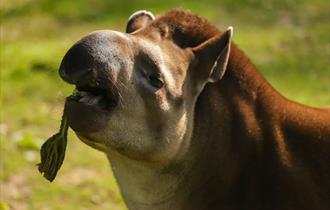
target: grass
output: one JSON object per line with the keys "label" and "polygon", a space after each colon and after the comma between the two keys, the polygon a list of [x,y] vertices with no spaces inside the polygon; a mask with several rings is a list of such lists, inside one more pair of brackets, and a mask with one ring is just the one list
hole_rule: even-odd
{"label": "grass", "polygon": [[1,84],[0,111],[0,167],[0,209],[28,210],[87,209],[125,209],[124,205],[107,161],[103,154],[84,145],[71,133],[65,162],[55,181],[50,184],[38,174],[36,165],[39,161],[39,149],[44,140],[57,131],[63,107],[64,98],[73,88],[63,83],[57,75],[57,69],[62,57],[68,48],[83,35],[93,30],[107,28],[122,31],[130,14],[139,9],[146,9],[159,13],[174,7],[189,9],[208,19],[222,29],[230,25],[234,26],[234,41],[247,53],[273,86],[287,97],[304,104],[320,107],[330,105],[330,67],[329,59],[330,53],[329,2],[325,0],[275,0],[239,0],[235,1],[223,0],[220,4],[217,0],[201,1],[151,1],[123,0],[119,1],[83,0],[76,1],[26,0],[3,0],[0,6],[1,39],[0,44],[0,79]]}

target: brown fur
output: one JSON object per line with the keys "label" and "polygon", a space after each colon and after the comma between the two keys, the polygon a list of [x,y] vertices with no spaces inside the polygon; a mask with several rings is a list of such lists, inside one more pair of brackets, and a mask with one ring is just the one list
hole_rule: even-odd
{"label": "brown fur", "polygon": [[218,29],[206,20],[199,17],[191,13],[180,10],[173,9],[166,13],[158,17],[151,25],[151,27],[146,27],[145,30],[149,30],[154,27],[159,29],[160,31],[164,30],[164,26],[168,27],[168,31],[170,34],[170,38],[172,38],[174,42],[183,48],[190,47],[194,47],[200,44],[210,38],[219,33]]}
{"label": "brown fur", "polygon": [[[194,141],[199,141],[201,137],[211,130],[211,134],[208,134],[208,149],[203,148],[200,153],[208,153],[204,156],[211,161],[203,160],[210,163],[201,170],[215,175],[211,183],[215,183],[217,179],[221,184],[211,184],[213,189],[205,189],[205,199],[202,203],[206,202],[208,194],[218,195],[221,201],[214,200],[209,209],[235,209],[328,209],[330,205],[330,165],[330,117],[328,109],[317,109],[298,104],[286,99],[278,93],[264,80],[251,63],[241,63],[242,52],[234,47],[232,51],[229,67],[223,79],[217,84],[209,84],[198,100],[196,111],[198,121],[195,126],[195,133],[199,133]],[[229,140],[217,146],[222,139],[216,133],[221,133],[222,127],[229,127]],[[198,199],[193,195],[191,200]],[[216,172],[209,172],[217,168]],[[216,159],[220,162],[212,162]],[[211,112],[212,116],[206,115]]]}

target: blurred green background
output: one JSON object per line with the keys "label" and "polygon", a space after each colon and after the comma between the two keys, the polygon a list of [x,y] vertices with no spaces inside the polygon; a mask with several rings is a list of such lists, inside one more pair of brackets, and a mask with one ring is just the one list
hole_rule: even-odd
{"label": "blurred green background", "polygon": [[149,0],[144,1],[130,0],[80,0],[76,1],[56,0],[1,0],[0,9],[1,34],[0,51],[1,87],[0,108],[0,150],[0,183],[1,187],[0,198],[0,209],[27,210],[77,210],[110,209],[120,210],[125,208],[109,166],[104,155],[84,145],[70,132],[66,158],[63,166],[54,182],[49,184],[38,172],[35,164],[39,162],[39,149],[44,140],[57,131],[62,111],[65,96],[72,92],[72,87],[61,81],[57,75],[57,70],[62,57],[68,48],[83,35],[96,29],[110,29],[123,31],[128,17],[136,10],[146,9],[158,14],[172,8],[181,8],[190,10],[208,19],[223,30],[230,25],[235,27],[234,40],[249,55],[256,65],[273,86],[286,96],[301,103],[318,107],[330,105],[330,67],[329,63],[330,49],[330,10],[329,0],[240,0],[159,1]]}

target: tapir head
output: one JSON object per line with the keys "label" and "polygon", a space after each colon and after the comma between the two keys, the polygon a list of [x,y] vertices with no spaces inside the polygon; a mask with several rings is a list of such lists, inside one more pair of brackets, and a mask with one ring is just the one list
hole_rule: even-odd
{"label": "tapir head", "polygon": [[[221,79],[226,69],[229,57],[232,30],[230,27],[225,33],[221,33],[214,29],[201,33],[196,24],[207,24],[198,18],[194,20],[195,16],[178,11],[173,11],[155,19],[151,12],[141,11],[130,16],[125,33],[107,30],[95,31],[84,37],[72,46],[63,58],[59,72],[61,78],[67,82],[76,86],[74,93],[66,100],[65,111],[70,126],[81,140],[93,147],[106,152],[116,152],[134,159],[153,161],[167,161],[181,153],[184,153],[183,149],[189,144],[189,139],[192,133],[195,103],[207,82],[216,82]],[[181,16],[186,19],[179,22],[175,20]],[[189,26],[189,22],[193,22],[195,25]]]}

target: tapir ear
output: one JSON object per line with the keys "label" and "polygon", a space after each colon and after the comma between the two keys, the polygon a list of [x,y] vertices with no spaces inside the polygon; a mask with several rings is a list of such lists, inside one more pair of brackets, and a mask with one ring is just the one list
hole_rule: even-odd
{"label": "tapir ear", "polygon": [[223,33],[207,40],[193,49],[194,53],[198,59],[201,66],[201,68],[205,69],[208,77],[208,82],[216,82],[220,80],[224,74],[226,70],[229,58],[231,46],[231,40],[233,33],[233,27],[228,27],[228,29]]}
{"label": "tapir ear", "polygon": [[139,29],[144,27],[154,20],[155,19],[154,15],[150,12],[145,10],[141,10],[134,13],[129,17],[128,22],[126,28],[126,33],[131,33]]}

